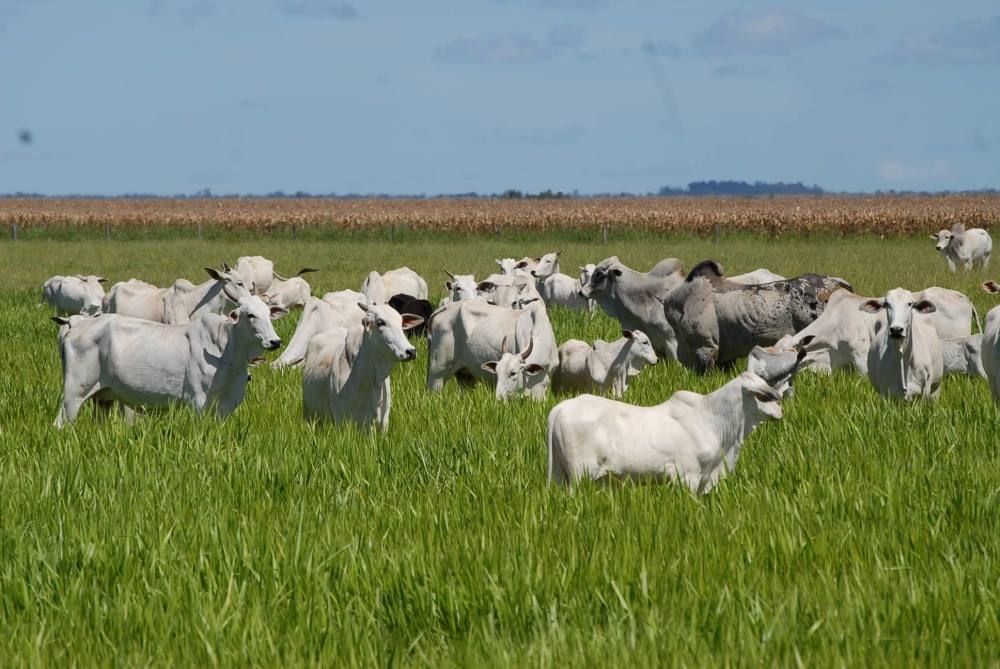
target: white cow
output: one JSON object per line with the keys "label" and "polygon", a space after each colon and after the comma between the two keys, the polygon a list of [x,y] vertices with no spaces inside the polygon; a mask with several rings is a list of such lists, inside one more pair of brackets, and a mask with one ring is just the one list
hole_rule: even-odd
{"label": "white cow", "polygon": [[538,289],[543,299],[548,306],[557,305],[577,310],[583,310],[589,312],[593,312],[593,301],[582,297],[580,293],[582,286],[588,283],[596,265],[591,264],[580,267],[580,274],[577,278],[558,272],[554,272],[539,280]]}
{"label": "white cow", "polygon": [[776,274],[765,268],[759,268],[754,271],[734,276],[724,277],[730,281],[747,285],[757,285],[779,281],[784,281],[786,277]]}
{"label": "white cow", "polygon": [[360,343],[363,315],[357,308],[357,303],[366,301],[364,294],[351,290],[326,293],[322,298],[308,297],[291,339],[279,358],[272,363],[272,367],[281,368],[299,365],[306,357],[309,343],[314,336],[337,327],[344,327],[352,334],[350,341],[355,343],[348,349],[355,353]]}
{"label": "white cow", "polygon": [[428,299],[428,288],[425,280],[410,268],[405,266],[382,273],[373,271],[368,274],[361,285],[361,291],[365,296],[367,304],[387,304],[389,299],[396,294],[403,293],[421,299]]}
{"label": "white cow", "polygon": [[959,223],[954,225],[950,231],[941,229],[938,233],[930,235],[936,242],[936,249],[945,255],[950,271],[955,272],[958,264],[962,264],[966,270],[971,270],[975,261],[981,260],[983,270],[987,270],[992,250],[992,240],[990,235],[986,230],[979,228],[971,228],[966,230],[964,224]]}
{"label": "white cow", "polygon": [[558,391],[596,392],[618,398],[623,395],[631,379],[639,374],[645,366],[655,364],[658,359],[648,337],[639,330],[623,330],[621,339],[608,343],[597,339],[593,347],[581,340],[572,339],[565,342],[558,348],[559,366],[553,377],[553,390]]}
{"label": "white cow", "polygon": [[132,279],[114,284],[105,299],[103,306],[104,312],[140,318],[168,324],[183,324],[209,313],[222,314],[234,304],[227,299],[224,287],[228,287],[236,295],[252,294],[241,275],[224,264],[224,269],[220,272],[212,268],[205,268],[211,279],[201,284],[196,285],[185,279],[178,279],[170,288],[160,288],[139,280]]}
{"label": "white cow", "polygon": [[703,395],[688,391],[677,391],[665,402],[652,407],[637,406],[589,394],[562,401],[553,408],[548,417],[549,480],[565,485],[587,477],[595,480],[624,478],[655,482],[678,479],[694,493],[708,493],[726,473],[728,457],[762,421],[782,419],[781,395],[756,374],[746,371],[711,394]]}
{"label": "white cow", "polygon": [[[795,334],[784,337],[774,345],[775,350],[797,350],[805,338],[811,338],[811,343],[806,347],[807,355],[803,366],[826,373],[832,369],[855,369],[863,374],[867,374],[868,354],[875,336],[877,324],[886,318],[882,312],[871,314],[860,310],[861,305],[874,298],[859,296],[845,290],[836,290],[829,294],[826,307],[817,320]],[[961,292],[938,287],[930,287],[916,293],[916,300],[927,299],[935,304],[937,310],[926,317],[933,325],[940,339],[945,340],[964,338],[971,334],[973,321],[979,318],[970,299]]]}
{"label": "white cow", "polygon": [[[992,396],[995,402],[1000,403],[1000,306],[992,308],[987,314],[981,347],[981,360],[990,388]],[[988,281],[982,284],[982,290],[992,294],[1000,293],[1000,284],[993,281]]]}
{"label": "white cow", "polygon": [[72,275],[70,276],[54,276],[46,280],[43,285],[42,300],[54,308],[56,314],[65,315],[80,315],[91,316],[101,313],[105,292],[102,285],[107,279],[93,275]]}
{"label": "white cow", "polygon": [[349,421],[365,426],[374,424],[378,430],[385,431],[388,426],[391,407],[391,389],[389,376],[392,368],[397,362],[415,360],[416,350],[408,341],[404,331],[423,323],[423,318],[410,314],[401,315],[387,305],[368,305],[359,301],[356,308],[361,308],[363,329],[360,346],[356,354],[349,354],[351,335],[347,329],[339,326],[315,336],[310,340],[303,371],[303,399],[305,419],[326,418],[338,423]]}
{"label": "white cow", "polygon": [[311,286],[301,275],[317,271],[313,268],[302,268],[295,276],[287,278],[276,274],[267,291],[263,295],[265,302],[272,306],[277,306],[287,309],[298,306],[304,306],[311,294]]}
{"label": "white cow", "polygon": [[938,400],[943,372],[943,360],[941,343],[931,322],[921,315],[933,313],[937,307],[930,300],[917,298],[913,293],[899,287],[887,292],[885,298],[867,300],[859,307],[863,311],[874,314],[884,310],[887,318],[876,327],[877,333],[868,354],[868,376],[877,391],[884,396],[908,400],[924,397]]}
{"label": "white cow", "polygon": [[477,287],[477,283],[473,274],[467,275],[455,275],[446,271],[450,279],[445,285],[450,294],[441,300],[440,306],[454,302],[470,299],[485,299],[480,293]]}
{"label": "white cow", "polygon": [[553,331],[543,304],[540,300],[533,301],[522,310],[496,306],[484,302],[467,300],[442,307],[432,315],[429,330],[430,335],[428,359],[427,388],[439,392],[450,377],[457,376],[466,386],[478,380],[496,381],[494,375],[483,367],[484,363],[501,361],[506,348],[510,353],[519,354],[531,347],[531,362],[544,366],[545,374],[532,375],[525,390],[533,399],[544,399],[550,382],[550,374],[558,363],[557,352]]}
{"label": "white cow", "polygon": [[499,400],[503,401],[513,397],[530,394],[537,378],[545,374],[547,370],[543,365],[536,362],[529,362],[534,349],[534,340],[530,339],[526,349],[520,353],[513,353],[507,350],[507,341],[506,336],[501,343],[501,355],[500,360],[483,363],[482,369],[496,376],[495,397]]}
{"label": "white cow", "polygon": [[542,298],[537,289],[535,279],[529,275],[516,275],[512,277],[507,277],[496,275],[492,275],[485,280],[477,283],[477,291],[488,303],[500,306],[509,307],[519,300],[524,301]]}
{"label": "white cow", "polygon": [[208,314],[186,325],[167,325],[116,314],[104,314],[87,320],[77,317],[56,320],[63,326],[60,331],[60,350],[63,363],[64,394],[55,425],[60,428],[74,420],[84,402],[92,397],[105,411],[117,400],[129,421],[136,407],[162,408],[175,403],[187,404],[200,413],[210,409],[220,417],[228,416],[243,401],[249,376],[248,365],[265,351],[279,348],[281,341],[271,323],[272,318],[280,318],[286,311],[276,307],[269,308],[258,296],[231,294],[238,306],[226,316]]}
{"label": "white cow", "polygon": [[[242,256],[237,259],[234,269],[243,277],[249,290],[254,294],[261,295],[268,293],[275,277],[273,261],[261,256]],[[227,267],[224,262],[222,266]]]}
{"label": "white cow", "polygon": [[533,258],[525,257],[518,261],[513,258],[494,259],[501,271],[501,275],[505,276],[530,275],[530,273],[538,264],[541,258]]}
{"label": "white cow", "polygon": [[982,354],[983,332],[962,337],[940,339],[943,361],[943,374],[960,374],[978,378],[988,378],[982,362]]}

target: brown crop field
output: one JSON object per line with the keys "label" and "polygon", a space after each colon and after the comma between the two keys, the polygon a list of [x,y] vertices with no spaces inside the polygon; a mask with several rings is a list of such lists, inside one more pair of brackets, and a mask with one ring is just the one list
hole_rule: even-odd
{"label": "brown crop field", "polygon": [[667,198],[647,197],[544,199],[462,198],[405,199],[265,198],[116,198],[0,198],[0,225],[21,230],[44,229],[183,229],[205,226],[212,230],[268,232],[329,228],[351,231],[400,227],[420,231],[498,233],[506,230],[539,231],[602,229],[705,234],[721,231],[779,235],[787,233],[824,232],[839,234],[905,235],[933,231],[958,223],[989,228],[1000,220],[1000,194],[929,196],[841,196],[749,198]]}

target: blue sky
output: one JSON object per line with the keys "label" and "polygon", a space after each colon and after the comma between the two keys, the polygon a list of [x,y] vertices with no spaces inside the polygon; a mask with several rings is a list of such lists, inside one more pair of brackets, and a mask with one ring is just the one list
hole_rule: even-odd
{"label": "blue sky", "polygon": [[0,0],[0,192],[26,191],[53,194],[190,193],[207,187],[216,193],[314,192],[401,193],[499,192],[511,187],[529,191],[645,192],[702,179],[801,181],[834,190],[982,188],[1000,186],[1000,9],[995,0],[950,3],[878,2],[716,3],[612,0],[379,0],[347,2],[320,0],[103,0]]}

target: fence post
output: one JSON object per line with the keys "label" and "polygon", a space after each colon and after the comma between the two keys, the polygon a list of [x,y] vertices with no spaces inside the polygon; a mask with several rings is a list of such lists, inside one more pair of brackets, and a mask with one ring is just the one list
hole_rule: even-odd
{"label": "fence post", "polygon": [[201,240],[203,236],[202,223],[200,220],[197,225],[197,240]]}
{"label": "fence post", "polygon": [[602,224],[603,240],[604,245],[608,245],[608,228],[607,223]]}
{"label": "fence post", "polygon": [[721,234],[721,225],[717,222],[714,228],[714,243],[719,245]]}
{"label": "fence post", "polygon": [[110,223],[106,221],[105,226],[105,237],[106,241],[110,241],[111,237],[111,230]]}
{"label": "fence post", "polygon": [[297,223],[293,223],[292,225],[291,232],[292,239],[296,239],[297,237]]}
{"label": "fence post", "polygon": [[11,227],[11,236],[12,240],[16,241],[17,239],[17,225],[15,222]]}

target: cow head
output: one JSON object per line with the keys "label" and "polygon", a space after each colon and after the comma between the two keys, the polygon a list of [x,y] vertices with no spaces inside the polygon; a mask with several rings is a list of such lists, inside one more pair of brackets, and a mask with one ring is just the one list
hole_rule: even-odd
{"label": "cow head", "polygon": [[235,303],[239,303],[240,299],[250,296],[254,294],[249,285],[240,272],[223,263],[223,267],[222,271],[217,270],[209,267],[204,268],[208,275],[213,279],[221,283],[223,291],[228,299]]}
{"label": "cow head", "polygon": [[783,410],[781,404],[782,395],[758,375],[751,371],[746,371],[739,376],[741,386],[744,415],[747,422],[745,426],[751,429],[758,423],[770,420],[780,420],[783,416]]}
{"label": "cow head", "polygon": [[929,236],[936,241],[936,249],[939,251],[945,251],[950,244],[952,239],[952,234],[950,231],[941,229],[938,233],[932,234]]}
{"label": "cow head", "polygon": [[501,343],[501,355],[500,360],[483,363],[482,369],[496,375],[497,381],[495,394],[497,399],[502,400],[512,397],[525,394],[544,376],[545,369],[541,364],[527,362],[533,348],[533,337],[529,342],[528,347],[521,353],[512,353],[507,350],[507,339],[505,336]]}
{"label": "cow head", "polygon": [[1000,284],[994,281],[990,280],[985,282],[981,285],[982,289],[986,292],[992,294],[1000,293]]}
{"label": "cow head", "polygon": [[594,294],[611,292],[615,280],[622,275],[622,265],[617,256],[613,256],[602,261],[595,266],[589,280],[586,284],[581,283],[581,288],[578,295],[584,299],[590,299]]}
{"label": "cow head", "polygon": [[909,336],[912,328],[912,319],[914,310],[919,313],[926,314],[936,311],[935,305],[927,299],[917,300],[915,294],[900,287],[889,291],[882,300],[874,299],[867,300],[859,306],[859,310],[874,314],[884,309],[886,313],[886,322],[889,337],[901,343]]}
{"label": "cow head", "polygon": [[357,306],[365,312],[362,322],[364,328],[366,340],[374,343],[376,354],[384,357],[388,357],[400,361],[408,361],[416,358],[416,350],[409,342],[404,331],[417,326],[425,321],[422,317],[411,314],[400,314],[389,306],[384,304],[370,305],[359,301]]}
{"label": "cow head", "polygon": [[101,284],[107,281],[105,278],[94,275],[77,275],[75,276],[81,283],[79,284],[82,290],[82,304],[79,314],[85,316],[95,316],[101,313],[105,296],[105,291]]}
{"label": "cow head", "polygon": [[503,258],[493,260],[499,268],[502,275],[507,276],[514,276],[517,262],[514,258]]}
{"label": "cow head", "polygon": [[644,362],[651,365],[656,364],[658,359],[651,342],[648,336],[640,330],[623,330],[622,335],[629,341],[628,345],[631,359],[631,367],[633,372],[637,373],[641,370]]}
{"label": "cow head", "polygon": [[559,260],[559,256],[562,252],[552,252],[544,255],[539,259],[537,264],[529,273],[534,277],[538,279],[544,279],[560,271]]}
{"label": "cow head", "polygon": [[[281,307],[271,306],[266,305],[260,296],[248,295],[235,300],[238,306],[229,313],[229,319],[236,327],[243,328],[266,350],[276,350],[281,344],[281,340],[274,329],[272,321],[280,318],[287,314],[287,310]],[[232,298],[227,291],[227,297]]]}
{"label": "cow head", "polygon": [[473,299],[478,296],[478,288],[474,275],[454,275],[446,271],[450,279],[445,285],[450,292],[451,302]]}
{"label": "cow head", "polygon": [[814,339],[814,335],[806,335],[794,347],[790,346],[790,337],[768,348],[756,346],[752,349],[747,362],[747,370],[756,374],[784,396],[791,393],[795,376],[802,367],[808,354],[807,347]]}

